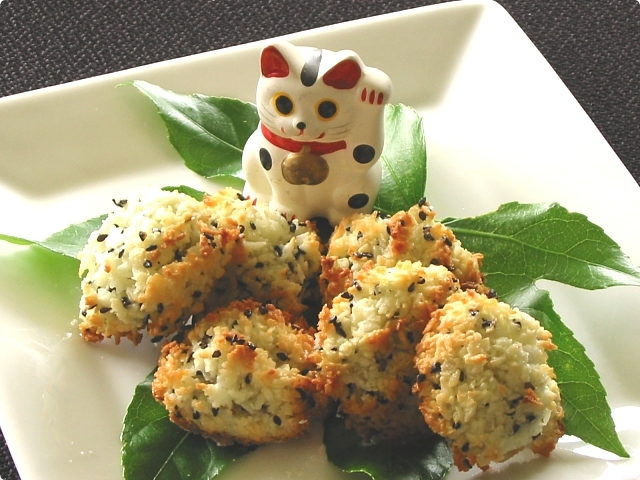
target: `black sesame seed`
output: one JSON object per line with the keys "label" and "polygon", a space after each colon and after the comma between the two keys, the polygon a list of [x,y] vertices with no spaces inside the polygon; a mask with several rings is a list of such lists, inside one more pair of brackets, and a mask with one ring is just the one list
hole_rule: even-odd
{"label": "black sesame seed", "polygon": [[249,373],[245,376],[244,381],[246,385],[250,384],[252,379],[252,375],[253,374]]}
{"label": "black sesame seed", "polygon": [[246,197],[240,193],[238,191],[237,196],[237,198],[242,201],[248,200],[247,199],[247,197]]}
{"label": "black sesame seed", "polygon": [[535,390],[535,386],[530,382],[527,382],[524,384],[525,388],[533,390]]}
{"label": "black sesame seed", "polygon": [[217,358],[221,357],[222,353],[220,350],[215,350],[212,354],[212,358]]}
{"label": "black sesame seed", "polygon": [[114,199],[112,199],[113,203],[117,206],[121,208],[123,208],[128,202],[128,200],[126,199],[122,199],[117,201]]}
{"label": "black sesame seed", "polygon": [[373,254],[369,252],[357,252],[353,253],[353,256],[359,259],[366,258],[373,258]]}
{"label": "black sesame seed", "polygon": [[353,295],[348,292],[349,291],[344,291],[341,295],[342,298],[346,299],[351,300],[353,299]]}
{"label": "black sesame seed", "polygon": [[97,236],[97,241],[100,242],[104,242],[108,236],[107,234],[101,234]]}
{"label": "black sesame seed", "polygon": [[431,226],[425,226],[423,230],[423,238],[428,241],[434,241],[435,239],[431,233]]}
{"label": "black sesame seed", "polygon": [[219,413],[219,408],[213,407],[212,409],[212,413],[215,418]]}
{"label": "black sesame seed", "polygon": [[427,213],[424,211],[422,209],[419,213],[419,216],[420,220],[425,221],[427,218]]}
{"label": "black sesame seed", "polygon": [[250,318],[252,315],[252,311],[251,309],[247,309],[244,311],[244,315],[248,318]]}
{"label": "black sesame seed", "polygon": [[520,427],[520,425],[518,424],[514,424],[513,427],[513,434],[515,434],[519,431]]}
{"label": "black sesame seed", "polygon": [[296,224],[292,222],[289,224],[290,233],[295,233],[296,229]]}
{"label": "black sesame seed", "polygon": [[420,383],[426,380],[426,375],[422,374],[418,374],[416,377],[416,382],[419,383]]}
{"label": "black sesame seed", "polygon": [[146,268],[151,268],[153,264],[152,263],[151,261],[147,259],[143,262],[143,266]]}
{"label": "black sesame seed", "polygon": [[423,197],[419,200],[418,205],[421,207],[425,205],[426,205],[427,201],[426,197]]}
{"label": "black sesame seed", "polygon": [[497,293],[494,289],[490,289],[488,293],[485,295],[489,298],[497,298]]}
{"label": "black sesame seed", "polygon": [[525,416],[527,422],[531,423],[532,422],[536,419],[536,415],[532,413],[530,413]]}
{"label": "black sesame seed", "polygon": [[143,241],[147,238],[147,233],[143,231],[140,231],[138,235],[139,235],[140,240]]}
{"label": "black sesame seed", "polygon": [[100,308],[99,312],[103,314],[108,312],[112,310],[111,309],[110,307],[104,307]]}
{"label": "black sesame seed", "polygon": [[196,410],[194,410],[193,413],[193,418],[194,420],[198,420],[199,419],[201,415],[199,414],[201,413]]}
{"label": "black sesame seed", "polygon": [[132,302],[127,296],[121,298],[121,301],[124,307],[127,307],[131,305],[132,303]]}
{"label": "black sesame seed", "polygon": [[280,417],[276,415],[273,417],[273,421],[276,425],[280,426],[282,423],[282,421]]}
{"label": "black sesame seed", "polygon": [[283,250],[281,246],[277,245],[275,246],[274,247],[274,251],[275,251],[277,255],[281,257],[283,253]]}
{"label": "black sesame seed", "polygon": [[408,288],[408,292],[414,292],[416,287],[416,284],[415,283],[411,283]]}
{"label": "black sesame seed", "polygon": [[493,320],[482,319],[482,327],[486,329],[491,328],[495,325],[495,321]]}
{"label": "black sesame seed", "polygon": [[122,258],[125,252],[125,250],[123,249],[121,249],[118,254],[118,258]]}
{"label": "black sesame seed", "polygon": [[152,337],[151,340],[152,343],[156,343],[160,341],[165,337],[162,336],[154,336],[156,337]]}
{"label": "black sesame seed", "polygon": [[289,358],[287,354],[283,352],[278,352],[276,355],[279,360],[283,361],[287,361]]}
{"label": "black sesame seed", "polygon": [[464,382],[466,377],[465,372],[461,370],[459,376],[459,380],[460,382]]}
{"label": "black sesame seed", "polygon": [[472,317],[474,317],[480,312],[476,309],[471,309],[470,308],[469,313]]}
{"label": "black sesame seed", "polygon": [[509,403],[510,408],[514,408],[522,401],[523,397],[521,396],[519,397],[518,397],[509,401],[508,403]]}
{"label": "black sesame seed", "polygon": [[265,265],[264,262],[257,262],[255,265],[256,268],[264,268]]}
{"label": "black sesame seed", "polygon": [[202,296],[202,292],[199,290],[195,290],[197,291],[194,291],[192,295],[194,299],[195,298],[198,298]]}
{"label": "black sesame seed", "polygon": [[470,446],[469,442],[466,442],[466,443],[462,445],[461,450],[463,452],[468,452],[470,448]]}
{"label": "black sesame seed", "polygon": [[158,313],[162,313],[164,311],[164,307],[163,303],[158,303],[157,307],[157,311]]}
{"label": "black sesame seed", "polygon": [[256,230],[257,228],[257,227],[253,221],[250,221],[249,224],[252,230]]}
{"label": "black sesame seed", "polygon": [[437,373],[441,372],[441,363],[439,362],[435,362],[432,366],[430,372],[431,373]]}
{"label": "black sesame seed", "polygon": [[454,422],[453,424],[453,428],[457,430],[461,428],[462,426],[461,422]]}
{"label": "black sesame seed", "polygon": [[149,252],[154,251],[158,249],[158,246],[154,244],[151,245],[145,248],[146,251]]}
{"label": "black sesame seed", "polygon": [[452,242],[448,237],[444,236],[442,238],[443,243],[449,247],[453,246],[452,245]]}
{"label": "black sesame seed", "polygon": [[259,308],[259,313],[263,315],[267,314],[268,312],[268,307],[267,309],[266,305],[261,305]]}

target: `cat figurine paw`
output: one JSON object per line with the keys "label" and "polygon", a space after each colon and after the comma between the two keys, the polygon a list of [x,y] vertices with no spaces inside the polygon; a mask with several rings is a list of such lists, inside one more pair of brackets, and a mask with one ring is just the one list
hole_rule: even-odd
{"label": "cat figurine paw", "polygon": [[257,87],[256,102],[260,120],[257,130],[250,136],[243,150],[242,165],[246,180],[244,195],[265,201],[285,215],[303,220],[324,216],[331,224],[338,224],[342,218],[357,212],[371,212],[381,183],[381,165],[378,161],[384,144],[384,109],[391,92],[391,80],[382,71],[365,65],[356,53],[346,50],[336,52],[308,47],[298,47],[283,41],[277,41],[263,48],[260,55],[260,76]]}

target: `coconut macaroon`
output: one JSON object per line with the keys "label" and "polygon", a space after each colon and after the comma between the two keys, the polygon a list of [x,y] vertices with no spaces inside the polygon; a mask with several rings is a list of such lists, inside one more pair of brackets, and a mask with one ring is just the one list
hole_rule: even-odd
{"label": "coconut macaroon", "polygon": [[450,271],[442,266],[424,266],[417,262],[403,261],[392,267],[368,265],[354,275],[352,284],[334,299],[330,308],[325,306],[319,318],[316,346],[318,350],[319,380],[327,394],[339,402],[338,413],[346,417],[348,426],[367,439],[390,440],[428,432],[418,408],[418,398],[410,393],[418,372],[414,365],[415,347],[422,337],[422,332],[432,313],[446,302],[448,297],[458,289],[458,281]]}
{"label": "coconut macaroon", "polygon": [[441,223],[434,220],[435,213],[424,198],[418,204],[405,211],[401,211],[390,217],[384,218],[377,213],[354,215],[343,220],[336,228],[331,238],[327,254],[323,260],[321,281],[326,303],[351,283],[354,274],[370,261],[389,267],[401,260],[419,261],[424,265],[443,265],[453,272],[459,280],[461,288],[482,288],[483,278],[480,269],[482,255],[470,252],[463,248],[451,230]]}
{"label": "coconut macaroon", "polygon": [[173,341],[164,346],[152,386],[154,397],[166,406],[172,421],[185,429],[211,437],[221,445],[237,443],[253,445],[279,441],[297,437],[308,430],[310,423],[325,403],[315,388],[313,379],[315,364],[307,358],[313,349],[313,337],[293,326],[288,315],[272,306],[246,300],[233,303],[206,316],[197,323],[182,342]]}
{"label": "coconut macaroon", "polygon": [[204,198],[204,202],[218,220],[217,227],[222,228],[238,228],[242,235],[242,252],[227,269],[227,273],[214,293],[213,305],[223,305],[234,299],[252,298],[260,302],[270,302],[296,316],[306,309],[306,297],[317,293],[317,279],[319,275],[321,255],[321,241],[310,223],[300,222],[296,219],[289,220],[266,203],[247,198],[235,190],[228,188]]}
{"label": "coconut macaroon", "polygon": [[451,441],[455,464],[461,470],[466,471],[474,465],[486,470],[492,462],[502,462],[526,447],[537,453],[546,456],[554,449],[558,439],[563,433],[561,398],[553,370],[547,363],[547,351],[554,349],[550,334],[532,317],[505,304],[471,290],[454,294],[445,306],[434,314],[417,349],[416,365],[420,373],[415,389],[421,399],[420,408],[429,427]]}
{"label": "coconut macaroon", "polygon": [[117,209],[108,215],[99,229],[91,234],[87,245],[79,255],[82,295],[80,303],[80,331],[85,340],[95,342],[111,336],[117,343],[122,338],[128,338],[137,344],[141,339],[143,329],[147,329],[153,339],[158,340],[177,331],[192,314],[202,311],[204,299],[215,283],[225,272],[225,265],[232,261],[240,234],[238,227],[217,228],[212,220],[212,211],[205,204],[177,191],[147,190],[136,196],[115,201]]}

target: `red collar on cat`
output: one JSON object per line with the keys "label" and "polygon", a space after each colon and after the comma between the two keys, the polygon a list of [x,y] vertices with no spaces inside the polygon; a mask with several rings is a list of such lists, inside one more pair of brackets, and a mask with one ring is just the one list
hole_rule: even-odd
{"label": "red collar on cat", "polygon": [[263,124],[261,124],[261,130],[264,137],[275,146],[291,152],[300,152],[304,146],[310,147],[310,152],[316,155],[323,155],[333,153],[340,150],[348,148],[345,141],[327,142],[328,143],[314,141],[308,142],[299,141],[277,135],[277,134],[270,130]]}

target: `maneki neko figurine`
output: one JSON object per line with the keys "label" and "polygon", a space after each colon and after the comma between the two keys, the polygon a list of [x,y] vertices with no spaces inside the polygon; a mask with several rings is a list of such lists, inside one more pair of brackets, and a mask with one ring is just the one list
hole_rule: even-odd
{"label": "maneki neko figurine", "polygon": [[384,108],[391,93],[391,80],[380,70],[365,66],[357,54],[346,50],[337,52],[307,47],[297,47],[287,42],[279,41],[264,47],[260,56],[261,75],[258,82],[256,102],[260,120],[259,126],[246,143],[241,162],[246,179],[244,194],[265,201],[290,218],[294,216],[301,220],[323,217],[335,225],[343,218],[356,212],[370,212],[380,187],[381,179],[381,163],[379,159],[384,144]]}

